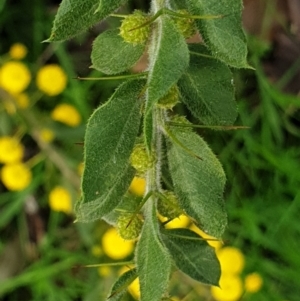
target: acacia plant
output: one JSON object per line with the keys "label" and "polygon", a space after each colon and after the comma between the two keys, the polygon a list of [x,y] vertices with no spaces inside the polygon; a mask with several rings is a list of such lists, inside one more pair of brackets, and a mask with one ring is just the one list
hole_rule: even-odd
{"label": "acacia plant", "polygon": [[[134,260],[134,268],[124,274],[115,282],[109,295],[109,300],[121,300],[126,288],[138,276],[142,301],[168,300],[167,288],[172,270],[178,269],[192,278],[205,284],[218,285],[220,274],[220,267],[213,248],[199,235],[188,229],[165,229],[165,224],[160,221],[158,213],[171,220],[184,213],[206,233],[220,239],[228,223],[223,198],[225,175],[220,163],[205,141],[194,130],[197,126],[218,129],[231,128],[237,116],[232,75],[230,68],[248,68],[246,40],[241,25],[242,0],[151,0],[151,8],[149,12],[134,11],[130,16],[118,15],[114,12],[127,0],[63,0],[56,15],[49,41],[62,41],[73,37],[109,16],[122,18],[121,26],[101,33],[94,41],[91,55],[92,67],[106,75],[102,78],[123,78],[124,82],[119,86],[109,100],[94,111],[87,124],[84,143],[84,169],[81,188],[82,195],[76,206],[77,221],[86,222],[102,219],[117,227],[123,239],[137,239]],[[126,192],[135,174],[146,178],[146,191],[142,200],[131,196]],[[191,124],[184,116],[176,115],[172,109],[178,102],[182,102],[199,123]],[[134,75],[127,72],[137,62],[144,52],[148,54],[149,62],[145,71]],[[203,43],[187,43],[186,39],[198,33],[202,36]]]}

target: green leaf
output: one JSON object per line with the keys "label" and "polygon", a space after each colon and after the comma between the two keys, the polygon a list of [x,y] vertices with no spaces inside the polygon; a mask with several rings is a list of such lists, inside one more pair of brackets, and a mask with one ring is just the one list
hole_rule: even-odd
{"label": "green leaf", "polygon": [[107,301],[120,301],[122,298],[127,289],[127,288],[137,277],[137,273],[136,269],[132,269],[122,274],[114,284],[109,295],[107,299]]}
{"label": "green leaf", "polygon": [[[175,128],[172,133],[180,143],[179,145],[175,140],[169,138],[168,148],[167,152],[171,176],[173,181],[175,192],[179,198],[179,201],[183,209],[193,218],[198,222],[203,231],[217,238],[221,237],[227,224],[227,217],[224,206],[223,198],[223,194],[226,178],[223,170],[221,164],[203,139],[196,134],[190,131],[181,131]],[[182,145],[186,146],[183,149]],[[190,150],[187,153],[186,149]]]}
{"label": "green leaf", "polygon": [[204,19],[196,20],[197,26],[205,42],[212,52],[215,57],[223,61],[227,64],[237,68],[251,68],[247,62],[247,48],[246,39],[242,27],[241,15],[242,13],[242,0],[187,0],[188,8],[191,14],[203,16],[221,16],[220,18]]}
{"label": "green leaf", "polygon": [[196,233],[187,229],[171,229],[164,232],[162,236],[163,241],[167,248],[168,248],[176,266],[187,275],[196,280],[206,284],[218,286],[219,278],[220,280],[221,271],[219,262],[212,247]]}
{"label": "green leaf", "polygon": [[99,0],[62,0],[55,18],[52,29],[51,34],[47,42],[60,41],[66,40],[71,38],[88,29],[96,23],[103,19],[127,1],[128,0],[117,0],[101,1],[102,5],[99,6]]}
{"label": "green leaf", "polygon": [[195,44],[190,45],[191,57],[191,62],[188,69],[181,78],[178,83],[182,97],[182,100],[187,106],[193,115],[200,120],[203,124],[210,125],[231,125],[235,122],[237,115],[237,108],[234,97],[234,89],[232,75],[230,69],[223,63],[211,57],[205,46]]}
{"label": "green leaf", "polygon": [[136,248],[136,259],[140,285],[141,301],[160,301],[163,295],[166,291],[168,285],[171,266],[171,260],[167,251],[159,238],[158,220],[157,220],[155,206],[152,199],[149,199],[146,204],[145,221],[141,235]]}
{"label": "green leaf", "polygon": [[127,70],[135,64],[143,54],[146,45],[136,44],[136,45],[125,42],[119,34],[119,29],[107,31],[99,35],[95,40],[93,44],[92,52],[91,57],[92,63],[92,67],[106,74],[115,74],[120,73]]}
{"label": "green leaf", "polygon": [[188,66],[189,62],[189,51],[186,43],[183,37],[177,30],[172,20],[170,20],[168,16],[161,16],[157,21],[158,33],[155,37],[155,49],[151,49],[153,58],[149,65],[153,64],[149,69],[148,82],[147,84],[148,88],[147,111],[151,110],[154,103],[156,102],[167,93],[170,88],[176,83]]}
{"label": "green leaf", "polygon": [[82,198],[76,207],[78,220],[87,221],[100,218],[117,206],[128,187],[133,176],[133,169],[128,166],[129,158],[133,148],[140,124],[142,100],[140,94],[146,81],[143,80],[127,81],[120,86],[112,96],[108,102],[98,108],[92,115],[88,123],[85,136],[84,151],[84,168],[82,184]]}

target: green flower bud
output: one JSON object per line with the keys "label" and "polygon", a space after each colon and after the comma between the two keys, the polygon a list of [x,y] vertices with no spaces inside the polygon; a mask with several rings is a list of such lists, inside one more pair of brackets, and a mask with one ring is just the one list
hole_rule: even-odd
{"label": "green flower bud", "polygon": [[180,208],[177,196],[171,191],[165,191],[163,192],[164,198],[158,199],[157,208],[158,212],[163,216],[169,218],[167,219],[172,219],[176,218],[182,214],[183,210]]}
{"label": "green flower bud", "polygon": [[140,143],[135,145],[130,157],[130,163],[137,171],[139,175],[142,175],[153,166],[153,163],[154,161],[152,157],[148,155],[145,145]]}
{"label": "green flower bud", "polygon": [[[192,124],[186,117],[179,115],[174,115],[170,121],[175,123],[179,125],[176,125],[176,129],[184,132],[188,132],[192,131]],[[181,123],[184,126],[180,126]]]}
{"label": "green flower bud", "polygon": [[158,101],[157,106],[161,108],[168,109],[172,109],[179,101],[179,90],[177,86],[178,85],[175,85],[171,87],[171,88],[164,97],[163,97]]}
{"label": "green flower bud", "polygon": [[[189,38],[195,34],[197,30],[196,28],[194,19],[189,18],[175,17],[174,18],[174,19],[176,26],[179,31],[186,39]],[[176,11],[177,13],[185,15],[189,15],[188,11],[183,9],[184,10],[180,10]]]}
{"label": "green flower bud", "polygon": [[125,240],[132,240],[137,239],[142,229],[143,224],[143,220],[141,216],[142,215],[134,215],[130,213],[124,213],[119,216],[119,217],[117,221],[117,227],[119,235]]}
{"label": "green flower bud", "polygon": [[123,19],[120,29],[120,34],[123,39],[127,42],[133,44],[142,44],[146,42],[149,36],[150,30],[150,26],[148,25],[142,27],[137,29],[135,29],[148,21],[148,17],[140,11],[139,10],[135,10],[133,14],[129,15]]}

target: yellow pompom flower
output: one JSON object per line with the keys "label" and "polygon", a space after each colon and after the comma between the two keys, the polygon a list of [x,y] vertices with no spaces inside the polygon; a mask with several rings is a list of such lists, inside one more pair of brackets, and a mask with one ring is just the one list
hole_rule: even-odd
{"label": "yellow pompom flower", "polygon": [[[168,222],[165,226],[165,228],[169,229],[176,228],[185,228],[189,225],[191,221],[190,220],[187,216],[182,214],[178,217],[173,219],[172,221]],[[163,221],[166,221],[167,219],[168,218],[163,218]]]}
{"label": "yellow pompom flower", "polygon": [[138,196],[142,197],[144,195],[146,187],[146,180],[143,178],[138,177],[134,177],[130,185],[129,190],[132,193]]}
{"label": "yellow pompom flower", "polygon": [[[130,285],[129,283],[128,289],[129,293],[136,299],[139,300],[140,298],[140,289],[139,278],[137,277]],[[133,266],[128,266],[128,265],[121,268],[118,273],[120,275],[124,274],[124,273],[133,268]]]}
{"label": "yellow pompom flower", "polygon": [[111,275],[112,274],[112,270],[111,267],[107,266],[101,266],[98,268],[98,272],[99,276],[103,277],[107,277]]}
{"label": "yellow pompom flower", "polygon": [[137,300],[140,300],[140,289],[139,278],[137,278],[128,286],[128,290],[133,297]]}
{"label": "yellow pompom flower", "polygon": [[19,160],[20,162],[23,157],[24,152],[24,148],[17,139],[9,136],[4,136],[0,137],[0,163],[5,163],[5,164],[18,162]]}
{"label": "yellow pompom flower", "polygon": [[207,239],[207,242],[208,244],[216,249],[220,249],[221,248],[223,244],[222,241],[218,240],[215,238],[207,234],[199,228],[194,224],[191,227],[190,225],[190,230],[194,231],[195,232],[201,236],[202,238]]}
{"label": "yellow pompom flower", "polygon": [[243,253],[237,248],[233,247],[225,247],[217,251],[217,256],[220,262],[222,274],[230,273],[231,274],[237,274],[241,272],[242,271],[244,266],[245,260]]}
{"label": "yellow pompom flower", "polygon": [[116,229],[114,228],[109,228],[104,234],[102,238],[102,248],[105,254],[109,256],[111,258],[116,260],[125,258],[126,257],[132,253],[134,246],[134,244],[130,241],[126,241],[121,238],[118,234]]}
{"label": "yellow pompom flower", "polygon": [[72,105],[66,104],[58,104],[54,109],[51,114],[51,118],[56,121],[58,121],[72,127],[79,125],[81,121],[81,117],[78,111]]}
{"label": "yellow pompom flower", "polygon": [[222,275],[219,283],[220,287],[214,287],[216,286],[211,287],[211,293],[212,295],[216,301],[237,301],[242,296],[243,292],[243,285],[242,281],[239,276],[231,274],[224,274],[226,275]]}
{"label": "yellow pompom flower", "polygon": [[24,45],[20,43],[15,43],[10,47],[9,54],[12,59],[14,59],[18,60],[22,59],[26,56],[28,51],[25,45]]}
{"label": "yellow pompom flower", "polygon": [[31,77],[30,72],[27,67],[23,63],[15,61],[9,61],[2,66],[0,70],[0,86],[5,90],[12,94],[16,94],[20,93],[26,89],[29,84],[31,80]]}
{"label": "yellow pompom flower", "polygon": [[253,293],[258,292],[261,288],[263,284],[263,280],[261,276],[257,273],[250,273],[252,274],[248,274],[245,278],[245,291],[250,292],[248,293]]}
{"label": "yellow pompom flower", "polygon": [[64,71],[59,65],[54,64],[50,64],[45,66],[44,66],[38,71],[36,81],[37,86],[41,91],[50,96],[54,96],[59,94],[66,88],[67,82],[67,77]]}
{"label": "yellow pompom flower", "polygon": [[47,128],[44,128],[40,130],[40,137],[42,141],[47,142],[52,142],[55,136],[54,132],[51,130]]}
{"label": "yellow pompom flower", "polygon": [[31,182],[32,176],[30,169],[24,164],[22,163],[11,163],[13,164],[4,165],[1,170],[1,180],[3,183],[7,188],[8,189],[12,191],[20,191],[28,187]]}
{"label": "yellow pompom flower", "polygon": [[67,213],[71,213],[72,211],[72,199],[70,194],[68,190],[60,186],[57,186],[50,192],[49,197],[49,204],[50,208],[54,211],[59,211]]}
{"label": "yellow pompom flower", "polygon": [[25,93],[22,93],[14,95],[15,100],[18,108],[24,109],[28,107],[30,103],[30,101],[28,95]]}

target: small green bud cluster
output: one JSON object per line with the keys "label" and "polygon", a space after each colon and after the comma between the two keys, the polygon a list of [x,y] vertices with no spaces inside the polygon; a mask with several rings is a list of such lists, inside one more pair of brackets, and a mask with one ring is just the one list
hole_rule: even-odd
{"label": "small green bud cluster", "polygon": [[130,157],[130,163],[136,170],[139,175],[143,176],[147,170],[149,170],[153,165],[154,161],[153,159],[147,152],[145,145],[141,143],[139,143],[135,145]]}
{"label": "small green bud cluster", "polygon": [[157,106],[164,109],[172,109],[179,101],[179,90],[177,86],[178,85],[175,85],[171,87],[171,88],[164,97],[163,97],[158,101]]}
{"label": "small green bud cluster", "polygon": [[[177,129],[184,132],[188,132],[192,131],[192,123],[184,116],[178,115],[176,115],[172,117],[171,122],[177,123],[176,128]],[[181,123],[184,126],[180,126]]]}
{"label": "small green bud cluster", "polygon": [[163,194],[164,198],[162,198],[158,200],[157,209],[159,213],[163,216],[168,218],[169,219],[173,219],[181,215],[182,213],[182,209],[180,208],[177,196],[171,191],[164,191]]}
{"label": "small green bud cluster", "polygon": [[121,37],[127,42],[133,44],[142,44],[146,42],[149,36],[150,30],[150,26],[148,25],[143,26],[140,28],[136,28],[144,24],[148,21],[148,17],[142,12],[139,10],[135,10],[133,14],[126,16],[121,23],[120,32]]}
{"label": "small green bud cluster", "polygon": [[143,224],[143,220],[140,214],[134,215],[131,213],[124,213],[119,216],[119,217],[117,221],[117,229],[120,236],[125,240],[132,240],[137,239],[141,232]]}
{"label": "small green bud cluster", "polygon": [[[189,18],[175,17],[174,18],[174,19],[176,26],[179,31],[186,39],[191,37],[195,34],[197,30],[196,28],[194,19]],[[184,10],[181,10],[175,11],[180,14],[187,15],[189,14],[188,11],[183,9]]]}

